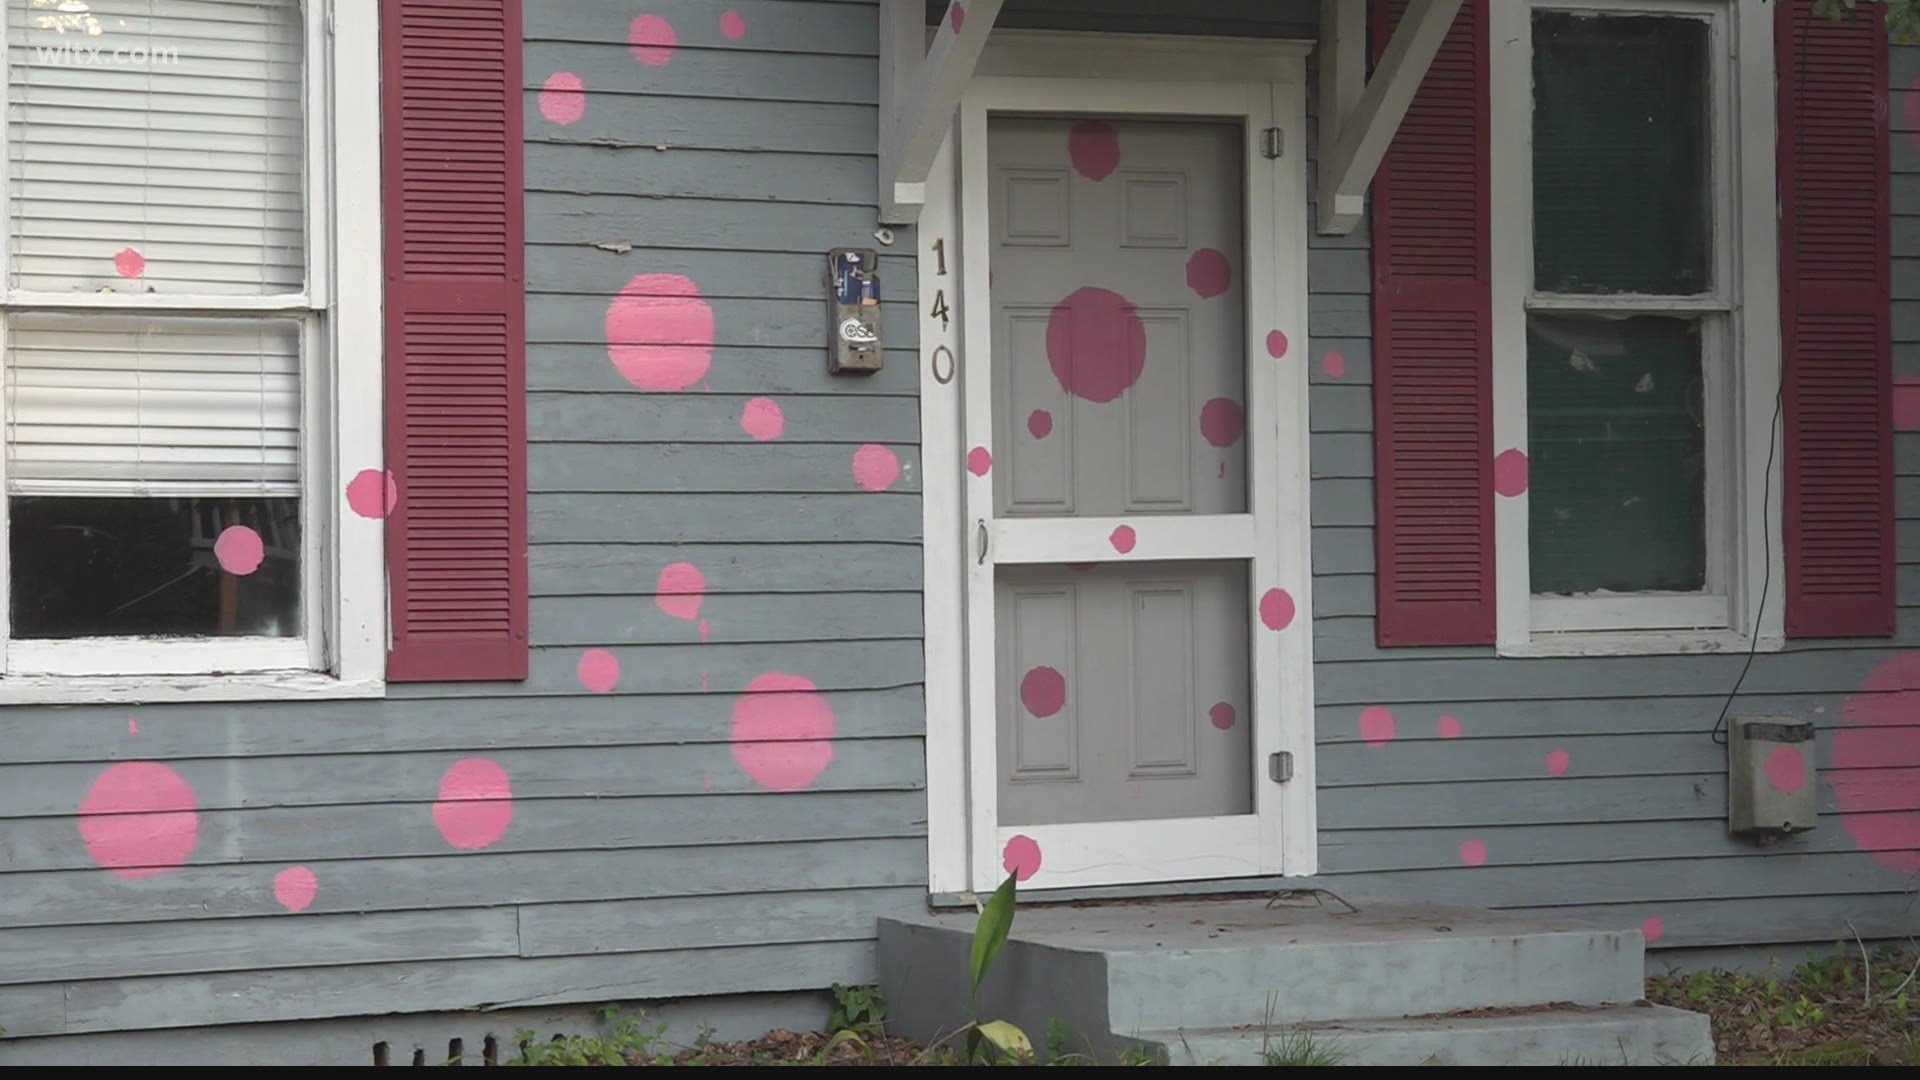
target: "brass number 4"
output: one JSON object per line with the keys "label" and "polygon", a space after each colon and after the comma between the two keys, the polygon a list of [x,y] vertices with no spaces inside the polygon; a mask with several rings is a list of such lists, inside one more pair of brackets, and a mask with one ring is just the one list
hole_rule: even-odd
{"label": "brass number 4", "polygon": [[939,290],[936,294],[930,315],[940,319],[944,330],[949,328],[950,311],[943,290]]}

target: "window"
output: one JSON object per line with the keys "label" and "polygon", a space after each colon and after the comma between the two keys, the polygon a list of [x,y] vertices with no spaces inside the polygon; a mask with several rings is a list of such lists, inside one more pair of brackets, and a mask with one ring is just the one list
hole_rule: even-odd
{"label": "window", "polygon": [[1496,443],[1525,453],[1525,491],[1503,491],[1497,518],[1500,642],[1509,651],[1645,651],[1743,647],[1755,630],[1778,498],[1766,499],[1779,361],[1774,257],[1770,11],[1751,0],[1649,0],[1628,9],[1541,1],[1497,7],[1492,74]]}
{"label": "window", "polygon": [[377,524],[371,542],[338,513],[341,470],[379,464],[377,362],[345,352],[378,306],[346,307],[345,272],[379,274],[328,199],[344,195],[329,168],[373,151],[377,126],[349,139],[346,121],[369,115],[359,95],[331,96],[330,67],[374,62],[359,33],[329,42],[317,5],[293,0],[7,0],[5,93],[4,378],[5,666],[0,701],[12,686],[160,675],[255,676],[363,679],[365,646],[340,621],[343,600],[379,587]]}

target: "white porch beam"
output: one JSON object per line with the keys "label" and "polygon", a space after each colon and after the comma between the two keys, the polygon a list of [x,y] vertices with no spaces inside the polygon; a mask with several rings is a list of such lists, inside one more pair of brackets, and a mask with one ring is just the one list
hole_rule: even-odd
{"label": "white porch beam", "polygon": [[1339,235],[1351,232],[1363,215],[1365,192],[1464,0],[1411,0],[1373,73],[1347,114],[1329,131],[1330,110],[1335,116],[1364,71],[1364,5],[1325,0],[1322,13],[1322,67],[1319,170],[1317,191],[1320,232]]}
{"label": "white porch beam", "polygon": [[951,0],[930,45],[926,45],[925,0],[881,0],[881,41],[879,197],[881,221],[888,224],[912,224],[924,203],[926,181],[963,92],[976,67],[1005,0]]}

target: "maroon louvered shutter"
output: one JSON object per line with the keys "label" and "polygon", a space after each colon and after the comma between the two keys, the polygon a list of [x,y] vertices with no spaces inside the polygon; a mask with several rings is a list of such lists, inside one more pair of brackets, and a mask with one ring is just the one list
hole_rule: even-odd
{"label": "maroon louvered shutter", "polygon": [[[1491,374],[1487,0],[1471,0],[1462,7],[1394,139],[1373,184],[1373,330],[1376,466],[1377,636],[1380,646],[1491,643],[1495,634]],[[1383,50],[1404,3],[1375,4],[1372,34],[1376,56]]]}
{"label": "maroon louvered shutter", "polygon": [[528,666],[527,613],[521,42],[521,0],[382,0],[384,193],[386,292],[386,454],[401,497],[387,524],[391,633],[388,678],[401,681],[524,680]]}
{"label": "maroon louvered shutter", "polygon": [[1813,11],[1810,0],[1780,0],[1776,26],[1784,443],[1785,632],[1791,637],[1887,636],[1895,631],[1890,373],[1891,334],[1890,277],[1888,49],[1877,10],[1863,6],[1855,16],[1835,21]]}

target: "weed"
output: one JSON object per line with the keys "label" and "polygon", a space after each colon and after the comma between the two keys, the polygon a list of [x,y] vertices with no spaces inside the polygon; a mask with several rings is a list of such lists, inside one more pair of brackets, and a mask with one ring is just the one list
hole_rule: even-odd
{"label": "weed", "polygon": [[836,983],[831,988],[836,1003],[827,1029],[832,1033],[847,1031],[860,1035],[869,1036],[884,1033],[885,1007],[883,994],[878,986],[846,986]]}
{"label": "weed", "polygon": [[607,1030],[605,1035],[555,1035],[551,1041],[537,1041],[535,1033],[527,1029],[518,1030],[515,1037],[520,1049],[520,1058],[508,1064],[527,1066],[622,1066],[645,1060],[661,1064],[670,1063],[672,1057],[663,1041],[666,1025],[662,1023],[649,1027],[642,1027],[642,1017],[626,1014],[613,1005],[602,1011],[602,1020]]}
{"label": "weed", "polygon": [[1309,1029],[1301,1028],[1282,1032],[1276,1037],[1270,1033],[1263,1041],[1262,1055],[1268,1066],[1338,1066],[1346,1055],[1333,1046],[1321,1044]]}

